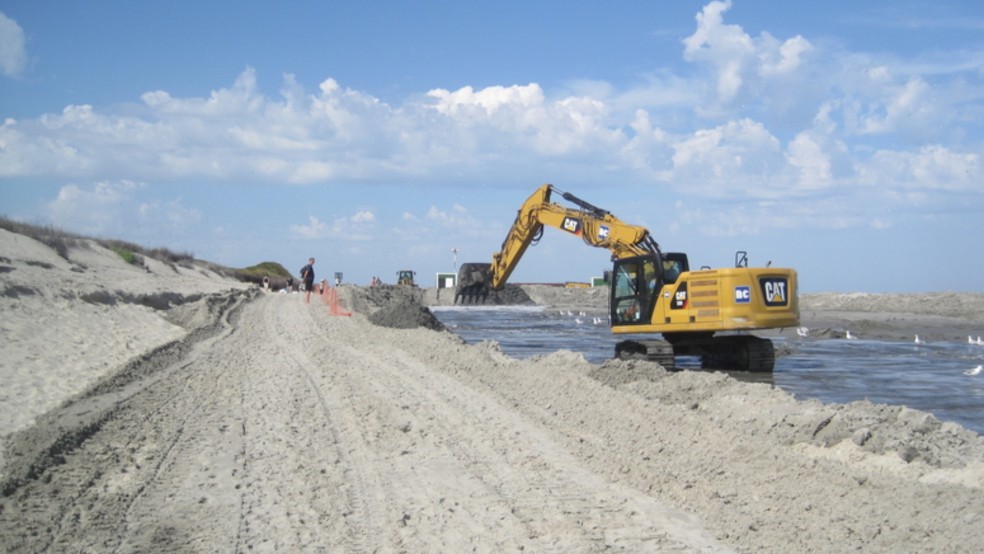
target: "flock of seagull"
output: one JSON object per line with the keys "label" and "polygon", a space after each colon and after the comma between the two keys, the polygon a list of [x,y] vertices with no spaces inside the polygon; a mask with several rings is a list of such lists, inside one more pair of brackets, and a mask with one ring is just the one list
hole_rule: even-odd
{"label": "flock of seagull", "polygon": [[[975,367],[964,371],[964,374],[970,376],[976,376],[984,372],[984,365],[979,365]],[[968,335],[967,340],[968,344],[971,345],[984,346],[984,341],[980,335],[975,340],[972,336]],[[810,330],[806,327],[798,327],[796,330],[798,336],[803,337],[808,337]],[[925,340],[917,334],[915,334],[913,343],[919,345],[926,344]],[[853,335],[850,330],[847,330],[845,338],[848,340],[856,340],[857,336]]]}
{"label": "flock of seagull", "polygon": [[[574,317],[575,323],[579,324],[584,324],[586,320],[586,314],[584,311],[580,311],[576,316],[571,310],[560,310],[559,313],[562,316]],[[591,320],[591,324],[596,325],[600,325],[608,322],[606,319],[600,317],[594,316]]]}

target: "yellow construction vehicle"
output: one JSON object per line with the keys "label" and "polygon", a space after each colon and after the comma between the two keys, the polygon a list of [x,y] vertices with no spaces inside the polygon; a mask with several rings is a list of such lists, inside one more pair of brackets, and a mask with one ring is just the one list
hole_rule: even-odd
{"label": "yellow construction vehicle", "polygon": [[[465,263],[459,271],[455,302],[485,302],[489,292],[502,289],[528,247],[541,239],[544,226],[554,227],[579,237],[589,246],[607,248],[612,254],[609,313],[612,333],[634,335],[616,344],[615,356],[620,358],[641,357],[656,361],[668,369],[675,369],[675,356],[698,356],[703,368],[767,372],[774,369],[775,351],[771,341],[748,333],[749,331],[799,326],[799,316],[796,271],[788,268],[749,267],[745,252],[737,253],[735,267],[691,270],[685,253],[664,253],[645,228],[625,223],[606,211],[545,183],[524,202],[499,252],[493,254],[491,263]],[[577,208],[566,207],[550,201],[555,191]],[[662,340],[651,337],[660,333]]]}
{"label": "yellow construction vehicle", "polygon": [[397,273],[397,285],[412,286],[416,286],[414,279],[415,272],[411,270],[399,270]]}

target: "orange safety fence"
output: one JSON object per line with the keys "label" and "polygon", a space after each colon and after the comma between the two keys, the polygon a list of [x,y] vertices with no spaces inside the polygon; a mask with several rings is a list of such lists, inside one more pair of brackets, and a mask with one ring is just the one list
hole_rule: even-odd
{"label": "orange safety fence", "polygon": [[345,311],[340,309],[337,293],[337,289],[334,287],[329,287],[322,290],[322,299],[327,306],[329,315],[338,316],[351,316],[352,312]]}

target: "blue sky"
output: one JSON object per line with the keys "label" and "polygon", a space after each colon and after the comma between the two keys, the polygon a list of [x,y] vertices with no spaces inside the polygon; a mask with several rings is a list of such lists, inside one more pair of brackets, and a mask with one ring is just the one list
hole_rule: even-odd
{"label": "blue sky", "polygon": [[[692,265],[730,266],[736,250],[748,250],[752,263],[797,268],[802,292],[980,291],[984,260],[980,228],[984,202],[984,3],[964,1],[772,2],[761,0],[587,3],[579,0],[530,2],[47,2],[4,0],[0,10],[0,215],[173,250],[235,267],[276,260],[293,271],[315,255],[320,278],[342,271],[347,282],[367,284],[373,275],[393,283],[397,269],[414,269],[425,286],[457,263],[488,260],[499,247],[523,199],[547,181],[650,231],[665,251],[687,251]],[[609,268],[609,254],[549,228],[539,245],[530,249],[512,277],[513,282],[585,281]]]}

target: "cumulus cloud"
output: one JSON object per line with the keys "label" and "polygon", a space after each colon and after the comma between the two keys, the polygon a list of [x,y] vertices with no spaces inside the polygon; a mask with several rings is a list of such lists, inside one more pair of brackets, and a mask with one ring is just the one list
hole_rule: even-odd
{"label": "cumulus cloud", "polygon": [[183,199],[177,198],[163,200],[157,199],[140,203],[137,208],[142,220],[147,221],[158,221],[173,229],[185,229],[202,221],[204,217],[200,210],[186,206]]}
{"label": "cumulus cloud", "polygon": [[361,210],[349,216],[335,217],[330,224],[313,215],[309,216],[307,224],[298,224],[290,225],[290,231],[293,236],[305,239],[335,239],[364,241],[372,239],[371,231],[375,228],[376,216],[371,210]]}
{"label": "cumulus cloud", "polygon": [[373,222],[376,220],[374,212],[364,210],[358,212],[351,217],[352,222],[361,223]]}
{"label": "cumulus cloud", "polygon": [[732,196],[769,197],[783,194],[783,189],[768,178],[783,169],[781,157],[781,142],[760,123],[747,119],[727,123],[715,128],[701,130],[673,145],[675,153],[672,158],[675,175],[681,178],[688,190],[695,190],[710,196]]}
{"label": "cumulus cloud", "polygon": [[860,169],[858,182],[865,185],[898,191],[911,190],[977,193],[980,189],[981,178],[984,174],[980,154],[954,151],[941,145],[924,145],[916,152],[879,151]]}
{"label": "cumulus cloud", "polygon": [[315,216],[308,216],[308,221],[306,225],[295,224],[290,226],[290,231],[296,236],[307,239],[328,238],[328,225]]}
{"label": "cumulus cloud", "polygon": [[821,188],[831,183],[833,177],[831,160],[820,143],[808,133],[801,133],[791,141],[785,153],[788,164],[793,168],[796,175],[795,181],[807,188]]}
{"label": "cumulus cloud", "polygon": [[486,118],[493,115],[500,110],[510,110],[518,108],[519,113],[528,113],[528,110],[542,107],[544,103],[544,96],[540,87],[534,83],[526,86],[492,86],[475,92],[472,87],[467,86],[453,92],[442,89],[436,89],[429,91],[427,95],[437,99],[434,109],[441,113],[452,116],[472,110],[481,111]]}
{"label": "cumulus cloud", "polygon": [[0,11],[0,70],[6,76],[10,77],[20,75],[26,67],[28,58],[26,47],[26,37],[21,27],[12,19]]}
{"label": "cumulus cloud", "polygon": [[118,230],[121,221],[130,211],[131,201],[136,190],[146,185],[124,180],[99,182],[88,188],[77,184],[68,184],[61,187],[55,199],[46,204],[44,211],[47,219],[59,227],[77,229],[82,232],[98,235]]}
{"label": "cumulus cloud", "polygon": [[435,222],[445,227],[461,227],[474,226],[477,222],[471,215],[466,208],[458,204],[454,204],[450,210],[442,210],[435,206],[431,206],[426,214],[426,219],[432,222]]}
{"label": "cumulus cloud", "polygon": [[812,50],[812,44],[806,39],[798,35],[782,42],[768,33],[763,33],[757,38],[750,37],[739,25],[724,23],[724,13],[731,8],[731,0],[710,2],[696,17],[697,27],[694,33],[684,39],[684,60],[709,66],[713,73],[715,101],[726,106],[741,97],[742,89],[760,90],[762,81],[792,73],[803,65],[805,56]]}

